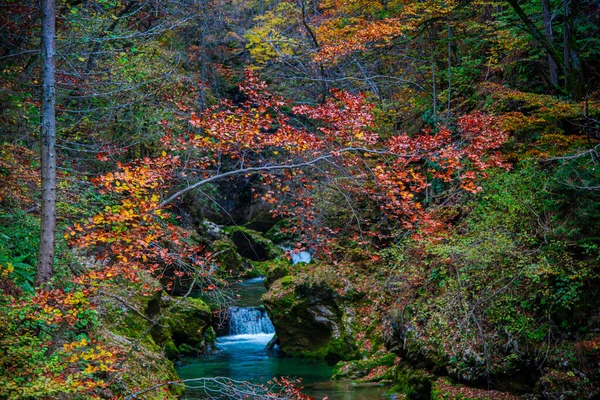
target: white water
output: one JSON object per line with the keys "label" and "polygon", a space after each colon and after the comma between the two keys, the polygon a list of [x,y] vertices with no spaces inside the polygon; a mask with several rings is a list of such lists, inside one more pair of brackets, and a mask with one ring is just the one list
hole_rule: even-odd
{"label": "white water", "polygon": [[218,338],[218,343],[219,347],[224,348],[231,346],[240,347],[240,345],[246,345],[254,347],[258,345],[259,348],[263,349],[266,345],[273,337],[275,333],[260,333],[258,334],[243,334],[231,336],[223,336]]}
{"label": "white water", "polygon": [[310,263],[312,257],[309,251],[302,251],[302,252],[296,253],[292,253],[291,258],[292,262],[292,266],[293,265],[300,263]]}
{"label": "white water", "polygon": [[229,321],[228,336],[244,335],[273,334],[275,331],[272,323],[268,316],[264,307],[258,306],[260,307],[231,307],[229,310]]}
{"label": "white water", "polygon": [[[281,356],[278,351],[266,351],[265,347],[274,335],[273,326],[261,304],[260,294],[264,293],[263,278],[256,278],[237,285],[242,288],[246,307],[234,307],[230,312],[230,320],[238,334],[233,334],[231,324],[228,336],[218,336],[216,344],[219,350],[200,358],[188,357],[176,368],[182,379],[193,379],[211,377],[228,377],[234,380],[265,384],[274,377],[284,376],[303,379],[302,383],[307,393],[319,398],[327,396],[332,400],[381,400],[385,389],[379,387],[375,388],[357,389],[345,383],[329,382],[333,367],[322,360],[307,360]],[[248,302],[248,296],[253,291],[258,292],[253,296]],[[242,327],[248,322],[250,327]],[[206,395],[204,390],[201,397]],[[197,397],[186,397],[191,399]]]}

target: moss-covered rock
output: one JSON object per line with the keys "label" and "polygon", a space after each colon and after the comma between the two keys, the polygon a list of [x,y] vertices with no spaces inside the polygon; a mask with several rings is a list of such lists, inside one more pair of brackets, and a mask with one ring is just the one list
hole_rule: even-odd
{"label": "moss-covered rock", "polygon": [[248,228],[239,226],[235,226],[226,228],[226,232],[231,240],[236,246],[238,254],[244,258],[254,261],[260,261],[271,260],[283,254],[283,250],[278,247],[271,241],[263,236],[258,232]]}
{"label": "moss-covered rock", "polygon": [[394,386],[392,390],[393,393],[401,394],[408,400],[429,400],[431,397],[432,386],[436,378],[433,374],[425,370],[409,368],[406,364],[401,363],[395,367],[393,374]]}
{"label": "moss-covered rock", "polygon": [[271,263],[279,259],[283,256],[284,252],[272,242],[264,237],[258,232],[242,226],[235,226],[222,228],[222,233],[218,239],[213,241],[210,245],[210,250],[214,255],[214,259],[219,266],[222,275],[238,277],[254,277],[267,275],[267,270],[271,267]]}
{"label": "moss-covered rock", "polygon": [[[135,357],[126,357],[122,366],[123,372],[116,376],[118,386],[122,387],[126,393],[131,393],[140,388],[149,388],[164,382],[175,381],[179,379],[170,358],[174,358],[178,351],[174,346],[170,330],[157,331],[155,336],[154,327],[159,325],[153,323],[155,317],[160,319],[160,309],[155,309],[156,296],[146,296],[137,291],[127,287],[113,286],[108,294],[99,307],[99,324],[97,332],[108,343],[127,351],[135,348]],[[175,399],[183,394],[183,387],[175,385],[169,385],[152,392],[152,398],[159,399]],[[160,295],[160,286],[158,282],[150,278],[146,278],[148,284]]]}
{"label": "moss-covered rock", "polygon": [[282,256],[276,259],[263,263],[265,264],[263,270],[266,277],[265,281],[265,285],[268,290],[271,287],[275,281],[289,275],[291,267],[290,261],[286,257]]}
{"label": "moss-covered rock", "polygon": [[391,366],[392,368],[396,359],[396,355],[389,353],[385,353],[359,360],[345,361],[338,362],[334,368],[332,379],[362,379],[372,381],[390,380],[393,379]]}
{"label": "moss-covered rock", "polygon": [[587,376],[580,371],[576,373],[571,371],[563,371],[555,369],[548,369],[537,383],[535,392],[541,398],[551,400],[555,400],[596,399],[600,398],[600,388],[598,382],[593,379],[595,377]]}
{"label": "moss-covered rock", "polygon": [[211,243],[210,249],[214,255],[214,259],[219,266],[219,268],[223,273],[235,276],[243,275],[247,268],[244,260],[238,252],[237,248],[233,242],[227,238],[222,238]]}
{"label": "moss-covered rock", "polygon": [[271,288],[263,297],[265,306],[274,325],[280,341],[280,347],[286,354],[303,357],[336,360],[349,360],[357,357],[357,350],[355,346],[351,331],[344,321],[345,310],[339,306],[341,302],[336,292],[324,282],[306,282],[288,275],[276,281]]}
{"label": "moss-covered rock", "polygon": [[270,210],[264,209],[256,210],[253,214],[251,221],[245,224],[244,226],[255,231],[261,232],[263,233],[267,232],[275,226],[279,221],[279,219],[274,217]]}
{"label": "moss-covered rock", "polygon": [[168,298],[163,300],[169,311],[167,318],[167,323],[171,330],[173,341],[181,354],[186,354],[197,355],[205,352],[207,345],[212,344],[207,338],[212,336],[209,332],[212,321],[212,314],[209,307],[200,299],[187,297],[189,298]]}
{"label": "moss-covered rock", "polygon": [[293,233],[288,229],[292,226],[289,220],[283,220],[278,222],[273,226],[266,232],[264,233],[264,237],[270,240],[275,244],[294,243],[300,241],[300,236],[297,232]]}

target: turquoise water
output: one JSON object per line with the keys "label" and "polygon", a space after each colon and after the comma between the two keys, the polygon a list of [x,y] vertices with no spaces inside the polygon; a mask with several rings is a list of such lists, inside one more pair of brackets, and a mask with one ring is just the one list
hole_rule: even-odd
{"label": "turquoise water", "polygon": [[274,334],[259,334],[257,335],[241,335],[220,337],[217,341],[217,347],[219,351],[201,358],[185,358],[178,370],[180,377],[186,379],[201,377],[225,377],[235,380],[257,383],[265,383],[274,377],[287,376],[302,379],[303,384],[319,382],[328,379],[331,375],[332,367],[323,361],[311,361],[285,357],[275,351],[266,351],[265,346]]}
{"label": "turquoise water", "polygon": [[[202,357],[189,357],[182,359],[176,370],[182,379],[208,378],[223,377],[238,381],[242,381],[259,384],[265,384],[274,377],[301,378],[301,385],[305,388],[304,392],[319,399],[327,396],[331,400],[363,400],[381,399],[385,392],[385,388],[379,387],[356,387],[348,382],[333,382],[329,380],[333,370],[333,366],[322,360],[308,360],[286,357],[277,350],[271,351],[265,350],[265,346],[273,336],[272,332],[248,335],[222,336],[217,339],[215,352]],[[261,279],[254,279],[232,285],[241,297],[237,305],[241,307],[255,307],[262,304],[260,297],[265,290]],[[199,398],[198,394],[190,395],[189,398]]]}

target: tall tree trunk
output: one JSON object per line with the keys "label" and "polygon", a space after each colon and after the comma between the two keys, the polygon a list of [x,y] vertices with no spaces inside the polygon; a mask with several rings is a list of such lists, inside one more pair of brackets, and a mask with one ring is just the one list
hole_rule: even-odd
{"label": "tall tree trunk", "polygon": [[[543,16],[545,32],[547,41],[552,44],[554,42],[553,37],[552,22],[552,18],[550,6],[550,0],[542,0],[543,12]],[[558,86],[558,79],[557,66],[556,64],[550,55],[548,55],[549,75],[550,83],[555,86]]]}
{"label": "tall tree trunk", "polygon": [[41,36],[41,50],[43,73],[41,117],[41,141],[40,145],[41,157],[42,192],[41,207],[41,229],[37,268],[35,282],[37,286],[46,285],[52,277],[53,271],[56,219],[56,155],[55,151],[56,131],[55,108],[55,76],[56,72],[55,53],[55,0],[41,0],[42,25]]}
{"label": "tall tree trunk", "polygon": [[578,55],[576,49],[577,45],[576,38],[576,24],[577,10],[570,9],[571,2],[576,9],[578,4],[570,0],[564,0],[564,16],[565,20],[564,27],[563,55],[565,68],[565,87],[573,100],[581,100],[583,93],[583,83],[581,75],[581,67]]}
{"label": "tall tree trunk", "polygon": [[563,47],[563,63],[565,66],[565,86],[568,87],[569,85],[571,72],[570,69],[569,40],[570,42],[570,27],[569,4],[569,0],[564,0],[564,24]]}

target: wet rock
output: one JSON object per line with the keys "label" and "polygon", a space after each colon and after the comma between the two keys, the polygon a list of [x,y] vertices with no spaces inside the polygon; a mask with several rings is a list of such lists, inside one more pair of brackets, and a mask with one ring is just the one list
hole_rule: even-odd
{"label": "wet rock", "polygon": [[211,342],[213,335],[211,332],[212,314],[209,307],[201,300],[196,298],[179,298],[163,297],[162,301],[162,305],[166,310],[166,321],[171,330],[171,334],[175,345],[181,354],[199,355],[204,353]]}
{"label": "wet rock", "polygon": [[228,227],[228,233],[231,240],[235,245],[239,254],[243,257],[253,261],[260,261],[271,260],[283,254],[283,251],[273,244],[270,240],[265,238],[259,233],[250,229],[242,227]]}
{"label": "wet rock", "polygon": [[274,346],[280,346],[280,342],[278,336],[276,335],[274,335],[272,339],[269,341],[265,347],[265,350],[271,351],[272,350],[276,347]]}
{"label": "wet rock", "polygon": [[263,299],[280,341],[282,351],[288,355],[313,358],[321,358],[333,360],[347,360],[355,358],[357,353],[351,333],[345,322],[346,317],[344,308],[340,308],[341,300],[336,292],[325,283],[308,282],[294,282],[294,278],[290,276],[285,276],[274,283],[269,292],[263,295]]}

